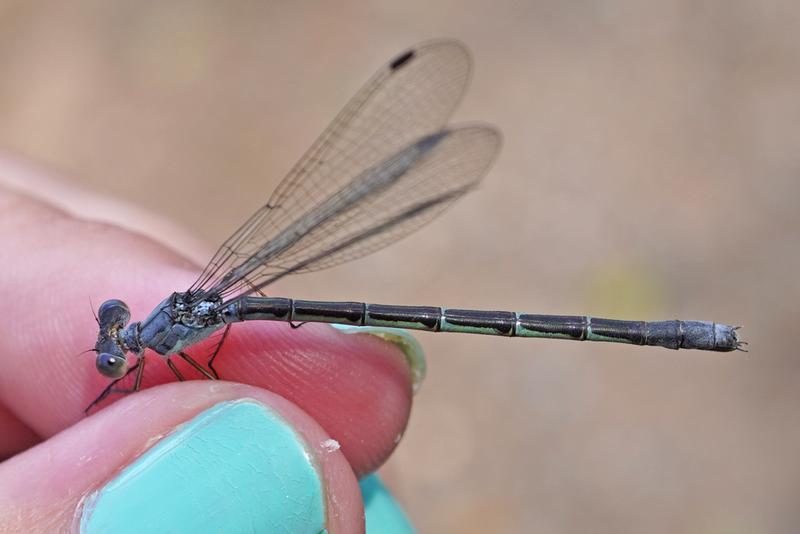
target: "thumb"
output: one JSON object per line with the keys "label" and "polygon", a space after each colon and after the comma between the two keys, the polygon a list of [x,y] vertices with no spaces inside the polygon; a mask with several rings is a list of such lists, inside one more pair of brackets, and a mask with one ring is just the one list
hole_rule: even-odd
{"label": "thumb", "polygon": [[80,531],[85,532],[148,532],[152,531],[209,532],[331,532],[363,532],[363,507],[357,480],[337,445],[312,418],[286,399],[258,388],[225,382],[194,381],[152,388],[124,399],[0,465],[0,522],[7,531],[28,532]]}

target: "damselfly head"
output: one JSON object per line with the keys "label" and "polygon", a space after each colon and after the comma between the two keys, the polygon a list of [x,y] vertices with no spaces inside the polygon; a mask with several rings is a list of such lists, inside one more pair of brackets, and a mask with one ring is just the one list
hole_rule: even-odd
{"label": "damselfly head", "polygon": [[119,333],[126,325],[130,319],[130,311],[127,305],[120,300],[113,299],[105,302],[99,307],[98,312],[99,331],[95,349],[97,353],[96,368],[102,374],[110,378],[120,378],[125,375],[128,369],[128,364],[126,356],[119,338]]}

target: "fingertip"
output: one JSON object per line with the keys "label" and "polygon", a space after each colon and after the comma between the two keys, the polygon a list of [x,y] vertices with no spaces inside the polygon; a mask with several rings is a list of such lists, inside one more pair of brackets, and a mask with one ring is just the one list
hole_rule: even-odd
{"label": "fingertip", "polygon": [[215,364],[226,379],[251,383],[278,393],[304,409],[339,441],[346,456],[358,476],[372,472],[385,462],[400,441],[409,419],[413,396],[411,371],[404,353],[397,345],[375,335],[347,335],[327,325],[313,324],[304,325],[301,332],[289,328],[284,324],[250,324],[241,325],[229,336],[230,342],[220,352]]}
{"label": "fingertip", "polygon": [[420,344],[413,335],[406,330],[401,328],[358,326],[331,324],[330,326],[342,333],[374,336],[385,341],[402,352],[410,373],[412,391],[417,394],[427,373],[427,364],[424,352]]}
{"label": "fingertip", "polygon": [[4,525],[30,526],[29,521],[65,522],[69,517],[85,532],[141,532],[171,524],[181,530],[213,530],[219,520],[228,529],[232,524],[257,525],[256,531],[298,531],[359,532],[363,530],[363,510],[357,480],[335,442],[313,419],[287,400],[257,388],[231,383],[191,382],[153,388],[119,402],[0,466],[0,498],[14,504],[16,518],[0,518]]}

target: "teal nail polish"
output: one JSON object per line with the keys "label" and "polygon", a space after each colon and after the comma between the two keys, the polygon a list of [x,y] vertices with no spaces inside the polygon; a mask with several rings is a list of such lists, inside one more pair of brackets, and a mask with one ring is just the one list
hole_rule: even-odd
{"label": "teal nail polish", "polygon": [[311,456],[300,436],[276,413],[252,400],[221,403],[201,413],[164,438],[129,465],[115,478],[84,501],[80,525],[82,533],[191,532],[195,534],[210,532],[292,532],[317,534],[325,528],[325,509],[322,483]]}
{"label": "teal nail polish", "polygon": [[425,377],[427,368],[424,352],[418,341],[409,333],[406,330],[397,328],[341,325],[337,324],[331,324],[331,326],[347,334],[363,334],[374,335],[394,344],[403,352],[412,374],[412,387],[415,394],[418,391]]}
{"label": "teal nail polish", "polygon": [[371,475],[359,481],[364,501],[366,524],[366,534],[414,534],[415,531],[401,507],[383,484],[377,475]]}

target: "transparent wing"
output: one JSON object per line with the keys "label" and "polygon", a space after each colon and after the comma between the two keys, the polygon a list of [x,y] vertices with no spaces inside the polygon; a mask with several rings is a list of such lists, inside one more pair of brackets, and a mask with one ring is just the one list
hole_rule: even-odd
{"label": "transparent wing", "polygon": [[491,165],[500,148],[501,140],[499,132],[489,126],[460,126],[446,129],[424,137],[370,169],[306,216],[296,221],[264,243],[260,250],[243,261],[227,273],[211,290],[228,301],[260,289],[286,275],[331,267],[373,252],[409,234],[439,214],[476,185]]}
{"label": "transparent wing", "polygon": [[[424,43],[402,54],[381,68],[349,102],[274,191],[267,204],[254,213],[249,220],[224,242],[189,291],[199,295],[214,290],[221,284],[227,287],[235,268],[262,254],[265,245],[308,214],[324,206],[331,207],[331,198],[341,194],[355,180],[363,180],[366,173],[425,136],[438,131],[444,126],[464,94],[470,77],[471,59],[465,47],[456,41],[439,40]],[[255,284],[252,274],[244,283]],[[311,241],[306,240],[303,246],[308,247]],[[296,248],[292,254],[301,254]]]}

